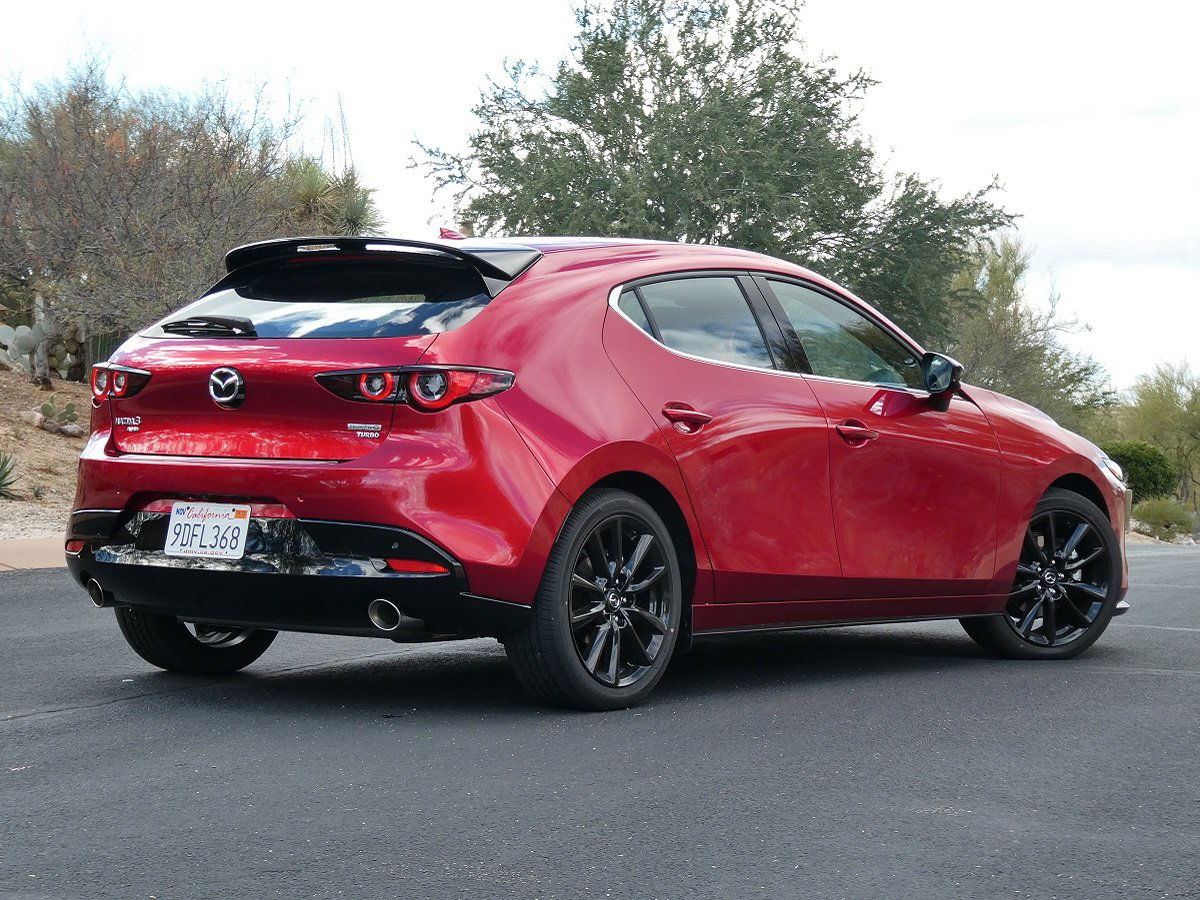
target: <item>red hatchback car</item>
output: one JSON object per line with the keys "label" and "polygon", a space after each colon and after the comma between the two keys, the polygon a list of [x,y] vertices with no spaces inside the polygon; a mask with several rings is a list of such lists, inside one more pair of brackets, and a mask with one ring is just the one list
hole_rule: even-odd
{"label": "red hatchback car", "polygon": [[995,653],[1026,659],[1061,659],[1083,652],[1125,607],[1124,525],[1128,496],[1119,468],[1093,445],[1022,402],[962,383],[957,362],[924,349],[865,303],[818,275],[784,261],[728,248],[608,239],[446,240],[319,237],[269,241],[235,249],[226,256],[228,275],[196,302],[132,338],[93,372],[93,414],[66,545],[69,568],[97,606],[112,606],[129,644],[148,662],[173,671],[207,674],[237,670],[261,656],[279,629],[370,636],[409,641],[485,635],[501,639],[521,683],[542,701],[587,708],[625,707],[648,696],[674,654],[703,633],[958,617],[971,637]]}

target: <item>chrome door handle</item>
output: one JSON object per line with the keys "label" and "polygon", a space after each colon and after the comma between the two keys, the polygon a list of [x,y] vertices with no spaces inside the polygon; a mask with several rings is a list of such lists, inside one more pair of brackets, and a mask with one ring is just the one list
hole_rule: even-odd
{"label": "chrome door handle", "polygon": [[879,437],[879,431],[867,427],[864,423],[857,420],[847,420],[836,425],[835,428],[844,441],[854,446],[860,446]]}

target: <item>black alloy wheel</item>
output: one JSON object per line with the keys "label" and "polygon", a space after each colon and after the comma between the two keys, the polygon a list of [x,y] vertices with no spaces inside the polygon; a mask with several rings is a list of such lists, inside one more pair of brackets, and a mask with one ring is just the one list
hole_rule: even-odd
{"label": "black alloy wheel", "polygon": [[1052,488],[1039,502],[1027,527],[1015,577],[1003,615],[960,620],[968,634],[987,649],[1010,657],[1030,659],[1057,659],[1073,657],[1091,645],[1107,627],[1119,598],[1122,569],[1119,544],[1107,516],[1091,502],[1072,492]]}
{"label": "black alloy wheel", "polygon": [[586,709],[618,709],[643,701],[662,677],[677,641],[682,614],[682,578],[673,538],[659,514],[641,498],[623,491],[602,488],[584,496],[569,515],[551,553],[529,623],[503,641],[520,683],[536,698],[556,705]]}
{"label": "black alloy wheel", "polygon": [[577,556],[571,577],[571,627],[576,651],[588,672],[602,684],[612,687],[629,687],[650,673],[674,618],[663,589],[668,564],[661,543],[647,523],[629,514],[617,514],[595,525]]}

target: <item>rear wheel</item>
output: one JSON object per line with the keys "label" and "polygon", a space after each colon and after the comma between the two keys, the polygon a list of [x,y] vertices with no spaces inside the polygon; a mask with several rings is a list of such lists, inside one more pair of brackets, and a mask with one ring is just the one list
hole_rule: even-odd
{"label": "rear wheel", "polygon": [[152,613],[129,607],[117,607],[115,613],[120,628],[129,645],[147,662],[162,669],[185,674],[206,675],[227,674],[241,669],[258,659],[272,643],[277,633],[273,631],[198,624],[188,625],[172,616]]}
{"label": "rear wheel", "polygon": [[507,653],[520,682],[536,698],[556,705],[586,709],[614,709],[632,706],[645,698],[662,677],[676,644],[682,608],[682,589],[679,563],[669,531],[654,509],[635,495],[606,488],[586,495],[571,513],[551,553],[529,623],[504,641]]}
{"label": "rear wheel", "polygon": [[1074,493],[1051,488],[1038,504],[1028,526],[1015,580],[1003,615],[960,620],[965,630],[979,644],[995,653],[1018,659],[1062,659],[1076,656],[1094,643],[1108,626],[1118,601],[1122,574],[1119,544],[1107,516],[1091,502]]}

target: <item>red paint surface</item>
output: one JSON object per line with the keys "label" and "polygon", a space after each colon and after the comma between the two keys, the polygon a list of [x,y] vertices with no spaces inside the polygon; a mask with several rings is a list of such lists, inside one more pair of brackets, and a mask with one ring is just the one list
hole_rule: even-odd
{"label": "red paint surface", "polygon": [[[693,603],[697,629],[960,615],[1001,609],[1029,516],[1041,493],[1061,478],[1086,478],[1121,533],[1125,496],[1098,465],[1096,448],[1019,403],[969,386],[945,413],[917,393],[725,366],[673,355],[608,308],[609,291],[638,277],[703,269],[774,272],[808,279],[859,304],[830,282],[791,264],[739,251],[697,245],[549,243],[542,258],[469,323],[434,339],[239,341],[134,338],[111,361],[152,371],[151,384],[137,397],[103,402],[93,410],[93,435],[82,455],[76,508],[136,509],[182,497],[251,501],[277,514],[400,526],[431,539],[462,562],[473,593],[531,604],[555,536],[575,501],[600,480],[631,477],[655,483],[678,509],[697,558]],[[434,413],[344,400],[315,384],[317,371],[419,363],[493,367],[517,373],[515,385],[504,393]],[[207,373],[232,364],[247,377],[247,402],[235,411],[219,408],[207,395]],[[681,431],[661,412],[674,402],[713,416],[709,422]],[[850,419],[879,434],[877,440],[847,442],[835,426]],[[361,437],[346,425],[379,421],[380,437]],[[116,419],[141,418],[136,433]]]}

